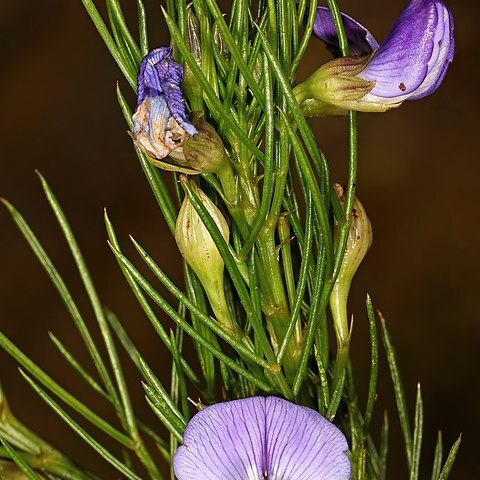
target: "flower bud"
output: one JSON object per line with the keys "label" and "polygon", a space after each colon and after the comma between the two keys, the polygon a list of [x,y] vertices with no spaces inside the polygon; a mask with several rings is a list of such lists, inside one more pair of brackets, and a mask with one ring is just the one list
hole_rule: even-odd
{"label": "flower bud", "polygon": [[[224,262],[213,239],[194,207],[187,194],[184,199],[176,222],[175,239],[182,255],[186,262],[193,270],[202,284],[216,318],[229,333],[236,335],[237,330],[233,324],[225,297],[224,288]],[[220,211],[201,189],[192,182],[189,187],[202,203],[216,224],[225,241],[229,241],[229,227],[224,217]],[[181,182],[189,182],[186,178],[182,177]]]}
{"label": "flower bud", "polygon": [[[177,220],[175,235],[176,242],[183,257],[201,280],[205,278],[214,278],[223,277],[224,262],[210,234],[192,204],[188,195],[185,195]],[[211,216],[216,223],[226,242],[228,242],[229,238],[229,227],[224,217],[220,211],[206,195],[191,181],[190,186]]]}
{"label": "flower bud", "polygon": [[[355,274],[372,243],[373,237],[372,227],[369,219],[363,206],[359,200],[355,198],[353,206],[351,221],[344,255],[341,267],[330,297],[330,305],[333,317],[337,340],[340,343],[347,341],[349,334],[347,311],[347,300],[352,280]],[[339,185],[335,183],[335,189],[339,197],[341,202],[343,202],[343,188]],[[334,239],[338,241],[338,228]]]}
{"label": "flower bud", "polygon": [[223,144],[219,136],[213,127],[198,115],[193,121],[198,133],[185,142],[183,148],[183,158],[182,163],[198,173],[210,173],[217,172],[228,161]]}

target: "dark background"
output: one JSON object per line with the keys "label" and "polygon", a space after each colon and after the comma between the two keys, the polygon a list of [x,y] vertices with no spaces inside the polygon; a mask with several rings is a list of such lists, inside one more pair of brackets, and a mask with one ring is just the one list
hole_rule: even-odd
{"label": "dark background", "polygon": [[[477,77],[477,38],[479,6],[475,0],[451,0],[456,26],[456,57],[444,83],[436,94],[419,102],[406,102],[401,109],[385,114],[360,114],[360,161],[358,191],[374,226],[375,242],[354,282],[350,311],[356,317],[353,348],[360,392],[364,393],[369,351],[363,302],[368,291],[387,318],[396,344],[409,401],[413,408],[416,381],[422,382],[425,407],[425,465],[429,465],[437,429],[442,428],[448,448],[461,431],[464,435],[454,479],[478,478],[478,407],[479,288],[478,164]],[[34,169],[39,169],[49,180],[74,228],[103,301],[117,313],[144,354],[161,374],[168,375],[171,363],[136,304],[106,244],[102,210],[105,205],[128,252],[128,233],[133,233],[177,281],[179,257],[136,160],[115,96],[115,82],[119,79],[125,93],[129,90],[78,0],[59,1],[0,0],[0,195],[14,203],[30,222],[66,280],[91,326],[95,323],[65,243],[42,194]],[[46,334],[51,330],[88,364],[74,327],[50,283],[5,211],[0,209],[0,329],[53,376],[107,418],[110,408],[91,394],[63,363]],[[21,380],[14,361],[0,351],[0,379],[16,414],[51,442],[107,478],[118,477],[69,431]],[[335,181],[345,181],[346,127],[344,119],[313,119],[318,141],[328,156]],[[382,40],[404,1],[343,0],[341,7],[363,22]],[[382,367],[377,416],[385,406],[391,410],[392,435],[390,479],[406,479],[398,426],[392,408],[393,399],[386,369]],[[156,1],[145,2],[150,12],[151,46],[164,44],[167,36]],[[319,43],[312,43],[301,75],[306,75],[329,57]],[[148,416],[139,383],[134,379],[131,390],[143,416]],[[125,0],[126,10],[134,13],[135,1]],[[126,361],[129,377],[138,378]]]}

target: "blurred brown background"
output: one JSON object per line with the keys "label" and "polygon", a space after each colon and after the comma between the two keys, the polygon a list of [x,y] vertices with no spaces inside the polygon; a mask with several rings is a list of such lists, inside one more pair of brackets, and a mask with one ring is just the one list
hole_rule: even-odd
{"label": "blurred brown background", "polygon": [[[462,431],[465,438],[452,479],[478,479],[479,324],[478,304],[479,288],[478,163],[477,78],[478,47],[476,38],[480,8],[475,0],[450,0],[456,24],[456,58],[442,87],[435,95],[418,102],[407,102],[400,110],[382,115],[360,115],[360,167],[358,191],[374,226],[375,240],[367,259],[356,278],[352,294],[351,311],[355,316],[354,350],[360,392],[364,393],[369,353],[363,304],[368,291],[389,321],[400,360],[409,400],[412,405],[417,381],[422,382],[425,407],[425,465],[429,465],[437,430],[442,427],[448,447]],[[67,281],[91,325],[93,319],[69,254],[41,191],[34,169],[39,169],[49,180],[74,228],[103,301],[117,313],[145,355],[158,370],[167,376],[171,364],[128,290],[105,241],[102,210],[106,206],[124,244],[128,246],[128,233],[134,234],[175,279],[179,279],[177,253],[134,155],[121,113],[117,107],[114,88],[117,78],[127,93],[128,88],[78,0],[0,0],[0,195],[14,203],[29,221]],[[105,403],[92,396],[63,363],[46,334],[51,330],[88,364],[74,327],[51,285],[5,211],[0,209],[0,329],[57,379],[105,416],[110,411]],[[0,379],[17,415],[54,444],[109,479],[119,476],[103,463],[66,428],[20,378],[14,362],[0,350]],[[341,0],[341,8],[367,24],[380,41],[404,4],[403,0],[379,1]],[[335,181],[344,181],[346,126],[343,119],[314,119],[318,140],[330,160]],[[385,406],[391,408],[392,438],[389,479],[406,479],[398,426],[391,407],[393,399],[386,369],[382,369],[377,416]],[[149,1],[151,46],[165,44],[166,28],[161,20],[157,1]],[[302,76],[329,57],[319,42],[309,49]],[[141,386],[134,380],[133,393],[144,417],[149,415],[142,402]],[[134,14],[135,0],[125,0],[126,10]],[[132,378],[137,378],[127,363]]]}

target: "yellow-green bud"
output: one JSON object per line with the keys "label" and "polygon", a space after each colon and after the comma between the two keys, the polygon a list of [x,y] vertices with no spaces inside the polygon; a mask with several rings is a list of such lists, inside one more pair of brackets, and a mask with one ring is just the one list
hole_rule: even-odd
{"label": "yellow-green bud", "polygon": [[[183,257],[200,279],[213,277],[214,278],[223,277],[224,263],[222,258],[210,234],[189,199],[188,195],[185,195],[177,220],[175,235],[176,242]],[[191,182],[190,186],[211,216],[216,223],[226,242],[228,242],[229,238],[229,227],[224,217],[220,211],[201,189]]]}
{"label": "yellow-green bud", "polygon": [[[330,297],[330,305],[334,321],[334,324],[338,342],[341,343],[347,340],[349,335],[349,330],[347,312],[347,300],[352,280],[373,241],[373,233],[370,221],[363,206],[359,200],[355,198],[353,206],[345,252],[340,270]],[[335,183],[335,189],[340,200],[343,204],[344,199],[343,194],[343,188],[339,185]],[[335,241],[338,241],[338,226],[335,233]]]}
{"label": "yellow-green bud", "polygon": [[[224,262],[213,239],[194,207],[187,194],[184,199],[176,223],[175,238],[180,251],[187,264],[193,269],[202,284],[216,318],[222,325],[225,330],[234,335],[238,333],[237,329],[233,324],[225,297],[224,288]],[[225,241],[229,242],[229,227],[222,213],[201,189],[191,182],[190,188],[202,203],[216,224]],[[186,178],[182,177],[181,182],[189,182]]]}

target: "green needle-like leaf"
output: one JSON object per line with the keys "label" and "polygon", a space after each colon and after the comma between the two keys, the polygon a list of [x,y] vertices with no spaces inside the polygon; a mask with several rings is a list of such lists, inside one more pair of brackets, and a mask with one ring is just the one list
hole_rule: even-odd
{"label": "green needle-like leaf", "polygon": [[[215,346],[196,332],[184,319],[180,317],[177,313],[155,290],[125,257],[118,252],[114,252],[120,260],[125,265],[132,276],[138,284],[150,297],[156,303],[189,335],[196,341],[204,346],[215,356],[233,370],[239,373],[257,385],[261,389],[265,391],[271,391],[271,386],[258,378],[222,352]],[[264,363],[259,358],[257,363]]]}
{"label": "green needle-like leaf", "polygon": [[64,345],[53,333],[49,332],[50,338],[54,344],[61,354],[65,359],[84,381],[88,384],[98,393],[105,397],[108,396],[104,389],[98,383],[86,370],[76,359],[73,355]]}
{"label": "green needle-like leaf", "polygon": [[413,437],[412,454],[412,461],[410,469],[410,480],[418,480],[419,475],[420,459],[422,446],[423,432],[423,404],[421,392],[420,384],[418,384],[417,389],[417,393],[415,409],[415,417]]}
{"label": "green needle-like leaf", "polygon": [[438,433],[437,441],[435,449],[431,480],[438,480],[442,468],[443,454],[443,446],[442,433],[440,430]]}
{"label": "green needle-like leaf", "polygon": [[395,351],[389,332],[387,328],[385,320],[381,314],[380,317],[382,328],[382,335],[384,346],[386,352],[396,399],[397,409],[404,440],[406,454],[409,467],[410,468],[412,461],[412,446],[413,444],[407,405]]}
{"label": "green needle-like leaf", "polygon": [[144,360],[143,358],[139,356],[139,361],[146,380],[156,394],[166,406],[169,409],[170,417],[175,418],[176,423],[183,429],[186,425],[186,421],[182,414],[178,409],[174,402],[162,384],[155,375],[149,366]]}
{"label": "green needle-like leaf", "polygon": [[134,449],[134,445],[131,439],[113,427],[81,402],[73,395],[68,392],[56,382],[13,344],[5,335],[0,332],[0,346],[10,355],[28,372],[62,400],[98,428],[103,431],[124,446],[130,449]]}
{"label": "green needle-like leaf", "polygon": [[27,241],[30,247],[49,277],[54,286],[57,290],[68,311],[79,331],[93,361],[102,379],[105,384],[109,383],[109,375],[107,370],[89,330],[86,325],[79,310],[72,297],[65,283],[42,246],[20,213],[6,200],[2,200],[23,236]]}
{"label": "green needle-like leaf", "polygon": [[387,411],[385,411],[382,425],[380,443],[379,453],[378,470],[378,480],[386,480],[387,464],[388,446],[389,426],[388,415]]}
{"label": "green needle-like leaf", "polygon": [[364,429],[365,435],[369,430],[370,424],[373,412],[377,392],[376,391],[377,387],[378,369],[378,341],[375,314],[372,302],[370,296],[367,295],[366,305],[368,318],[369,322],[371,357],[370,373],[366,408],[364,418]]}
{"label": "green needle-like leaf", "polygon": [[19,455],[15,450],[5,439],[0,436],[0,442],[3,446],[6,452],[24,474],[29,480],[41,480],[40,476],[32,469],[22,456]]}
{"label": "green needle-like leaf", "polygon": [[143,58],[148,52],[149,50],[148,42],[147,21],[147,16],[144,4],[142,0],[137,0],[138,18],[138,25],[140,41],[140,52]]}
{"label": "green needle-like leaf", "polygon": [[95,3],[91,0],[81,0],[84,6],[93,22],[116,63],[117,63],[125,77],[133,89],[136,91],[136,72],[132,71],[125,62],[120,53],[117,46],[114,41],[95,5]]}
{"label": "green needle-like leaf", "polygon": [[62,420],[104,459],[131,480],[143,480],[134,473],[89,434],[64,411],[44,390],[22,371],[21,374],[38,395],[43,399]]}
{"label": "green needle-like leaf", "polygon": [[137,68],[140,63],[142,56],[140,49],[129,30],[124,17],[121,6],[118,0],[107,0],[107,7],[111,10],[112,14],[112,18],[115,24],[115,26],[120,34],[122,39],[129,51],[132,59]]}
{"label": "green needle-like leaf", "polygon": [[445,463],[439,476],[439,480],[446,480],[448,479],[454,464],[462,439],[462,435],[460,435],[452,447],[449,453]]}

